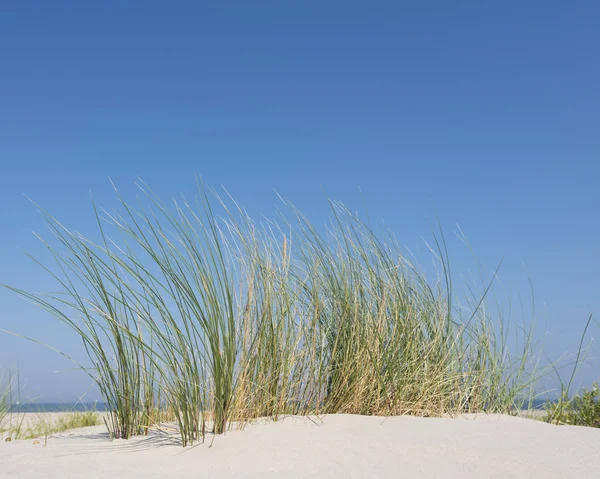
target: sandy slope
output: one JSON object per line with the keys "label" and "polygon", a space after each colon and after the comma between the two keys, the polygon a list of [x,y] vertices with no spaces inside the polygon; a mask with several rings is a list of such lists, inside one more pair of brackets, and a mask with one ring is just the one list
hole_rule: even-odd
{"label": "sandy slope", "polygon": [[149,437],[125,441],[109,442],[102,426],[62,434],[49,440],[47,447],[33,445],[33,441],[16,441],[0,444],[0,477],[84,478],[151,477],[194,477],[245,478],[281,477],[362,478],[368,477],[503,478],[512,477],[535,478],[570,477],[585,478],[600,477],[600,430],[580,427],[558,427],[532,420],[505,416],[470,416],[454,419],[400,417],[390,418],[332,415],[314,423],[305,418],[287,418],[279,423],[261,422],[216,438],[210,448],[210,442],[186,449],[174,445],[172,437],[156,433]]}

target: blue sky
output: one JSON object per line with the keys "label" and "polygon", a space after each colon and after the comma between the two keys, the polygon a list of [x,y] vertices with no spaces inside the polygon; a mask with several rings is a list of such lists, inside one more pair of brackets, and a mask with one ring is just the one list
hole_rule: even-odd
{"label": "blue sky", "polygon": [[[3,3],[0,18],[0,281],[36,291],[53,290],[53,285],[22,252],[45,256],[31,231],[44,231],[44,223],[23,194],[32,197],[70,226],[85,233],[93,232],[89,191],[102,206],[115,206],[109,176],[125,194],[134,195],[133,180],[139,175],[165,198],[194,190],[194,172],[212,186],[224,185],[252,214],[272,216],[277,202],[274,190],[293,200],[318,225],[326,220],[328,195],[382,219],[408,248],[424,255],[423,238],[430,238],[439,220],[450,238],[458,223],[468,236],[488,275],[504,257],[497,294],[501,301],[528,295],[528,276],[534,284],[539,335],[550,358],[575,349],[588,314],[600,313],[599,160],[600,65],[598,58],[600,6],[595,2],[522,1],[518,2],[213,2],[21,2]],[[85,391],[89,381],[55,353],[19,339],[0,334],[0,366],[19,369],[26,394],[44,400],[69,400]],[[83,352],[70,331],[42,312],[3,289],[0,293],[0,327],[31,335],[78,356]],[[474,264],[458,240],[451,241],[455,277],[467,276]],[[581,381],[598,380],[598,362],[582,371]]]}

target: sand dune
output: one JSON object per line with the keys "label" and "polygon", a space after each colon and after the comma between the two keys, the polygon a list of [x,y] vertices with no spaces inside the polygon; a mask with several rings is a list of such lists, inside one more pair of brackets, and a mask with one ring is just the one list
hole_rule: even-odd
{"label": "sand dune", "polygon": [[50,438],[46,447],[31,440],[2,443],[0,447],[0,476],[57,478],[180,477],[256,478],[273,477],[300,478],[308,477],[331,478],[409,477],[414,478],[549,478],[568,477],[587,478],[600,477],[600,430],[580,427],[559,427],[528,419],[497,415],[470,415],[454,419],[399,417],[387,418],[346,415],[331,415],[321,420],[291,417],[276,423],[261,420],[240,431],[232,431],[191,448],[182,449],[173,437],[156,431],[147,437],[124,441],[109,441],[102,426],[72,431]]}

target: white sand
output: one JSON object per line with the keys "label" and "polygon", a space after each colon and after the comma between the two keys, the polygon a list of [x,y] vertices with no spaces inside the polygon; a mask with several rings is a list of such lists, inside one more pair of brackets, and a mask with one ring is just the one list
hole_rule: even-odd
{"label": "white sand", "polygon": [[600,430],[580,427],[555,426],[533,420],[506,416],[469,416],[453,419],[403,417],[385,418],[345,415],[331,415],[316,424],[305,418],[287,418],[280,423],[260,422],[215,438],[211,448],[209,438],[205,444],[184,449],[174,444],[173,438],[157,432],[148,437],[109,442],[103,426],[68,432],[49,439],[47,447],[28,441],[16,441],[0,444],[0,477],[87,478],[153,477],[256,478],[272,477],[299,478],[309,477],[330,478],[406,477],[415,478],[547,478],[564,477],[593,478],[600,477]]}

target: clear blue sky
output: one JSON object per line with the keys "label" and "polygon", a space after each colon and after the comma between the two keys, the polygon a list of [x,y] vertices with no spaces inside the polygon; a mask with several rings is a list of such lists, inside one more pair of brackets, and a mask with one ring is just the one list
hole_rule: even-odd
{"label": "clear blue sky", "polygon": [[[0,282],[36,290],[53,290],[53,285],[18,248],[44,258],[44,252],[30,232],[44,230],[43,222],[23,193],[35,199],[76,230],[93,232],[88,195],[90,189],[101,205],[114,206],[108,176],[127,194],[133,194],[132,182],[138,174],[165,198],[193,190],[195,171],[211,186],[225,185],[251,213],[272,215],[277,200],[273,189],[290,198],[319,225],[327,216],[326,194],[385,219],[385,223],[410,249],[418,251],[440,220],[449,236],[460,223],[489,273],[504,256],[498,297],[527,295],[527,275],[533,281],[538,305],[537,316],[548,356],[574,350],[589,312],[600,313],[600,156],[600,64],[598,60],[600,4],[594,1],[412,2],[251,1],[231,2],[61,2],[48,2],[2,2],[0,18]],[[70,400],[90,382],[56,354],[22,340],[0,334],[0,366],[18,368],[28,394],[44,400]],[[67,328],[4,289],[0,294],[0,327],[31,335],[79,356],[82,350]],[[456,278],[474,265],[458,241],[451,242]],[[588,382],[599,377],[597,369],[587,368],[581,377]]]}

